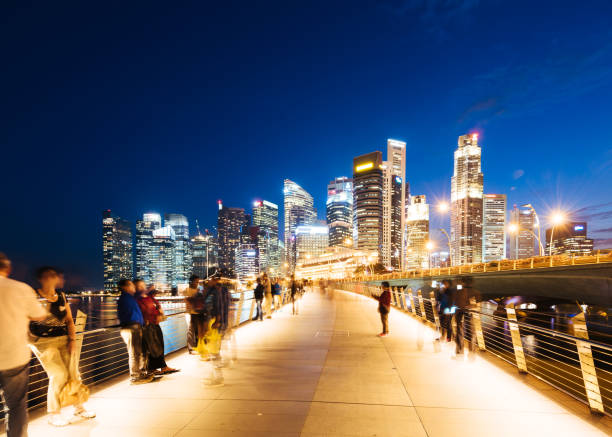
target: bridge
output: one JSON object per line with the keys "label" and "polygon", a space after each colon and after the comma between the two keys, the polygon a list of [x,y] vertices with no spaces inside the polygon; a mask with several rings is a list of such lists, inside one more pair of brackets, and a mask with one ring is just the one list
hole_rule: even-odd
{"label": "bridge", "polygon": [[[248,321],[253,305],[249,296],[240,296],[234,348],[236,361],[224,369],[225,383],[224,387],[208,388],[202,384],[208,364],[186,353],[181,344],[184,339],[184,317],[179,312],[164,322],[164,331],[172,352],[167,356],[169,364],[182,371],[147,385],[130,386],[125,371],[124,346],[114,340],[116,328],[111,327],[85,334],[82,365],[100,364],[82,371],[93,392],[88,407],[98,412],[97,418],[63,428],[50,428],[41,407],[31,411],[30,436],[223,436],[227,435],[248,436],[517,436],[568,435],[603,436],[612,434],[610,391],[601,382],[612,381],[612,350],[601,344],[567,334],[552,339],[533,334],[551,351],[559,352],[573,343],[604,355],[594,358],[592,366],[599,381],[603,412],[593,413],[586,393],[593,388],[580,377],[582,397],[558,384],[554,385],[533,371],[539,364],[542,374],[548,371],[559,375],[558,380],[567,383],[568,363],[558,357],[556,361],[537,355],[531,356],[527,341],[524,350],[528,372],[521,372],[509,352],[494,342],[507,342],[501,321],[480,317],[481,325],[503,332],[496,337],[485,332],[483,351],[478,348],[464,356],[454,356],[454,345],[436,341],[434,305],[417,294],[407,299],[394,288],[394,306],[390,315],[390,336],[382,339],[376,336],[380,329],[376,302],[367,296],[378,291],[371,283],[337,283],[335,291],[324,294],[314,291],[306,294],[301,303],[300,314],[293,316],[289,307],[280,308],[272,318],[261,323]],[[518,326],[507,317],[511,333],[517,328],[523,337],[532,326]],[[510,334],[509,351],[514,351]]]}

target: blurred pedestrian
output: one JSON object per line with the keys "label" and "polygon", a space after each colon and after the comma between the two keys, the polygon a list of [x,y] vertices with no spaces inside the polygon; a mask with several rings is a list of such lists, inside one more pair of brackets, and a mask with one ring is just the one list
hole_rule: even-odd
{"label": "blurred pedestrian", "polygon": [[383,291],[380,296],[376,297],[379,303],[378,310],[380,314],[382,325],[382,331],[379,335],[379,337],[385,337],[389,334],[388,323],[388,316],[390,311],[391,303],[390,284],[386,281],[381,283]]}
{"label": "blurred pedestrian", "polygon": [[137,301],[143,316],[144,323],[143,330],[143,352],[147,366],[147,371],[160,375],[168,374],[177,372],[178,370],[170,367],[165,363],[163,333],[160,324],[164,318],[164,314],[161,305],[155,298],[152,292],[152,288],[148,288],[142,279],[136,279],[134,283],[136,290]]}
{"label": "blurred pedestrian", "polygon": [[[39,300],[49,313],[43,321],[34,321],[30,323],[30,347],[48,376],[49,381],[47,395],[47,410],[50,415],[49,423],[54,426],[63,426],[67,425],[76,419],[89,419],[95,417],[95,413],[84,409],[83,402],[89,397],[89,390],[82,384],[78,368],[79,352],[77,344],[76,329],[69,304],[64,293],[58,292],[56,288],[60,281],[57,273],[53,267],[43,267],[38,270],[36,275],[41,287],[36,290]],[[62,416],[61,411],[66,402],[62,400],[62,391],[70,381],[75,387],[79,398],[75,401],[74,417],[69,419]]]}
{"label": "blurred pedestrian", "polygon": [[28,344],[29,321],[43,321],[47,316],[47,312],[36,299],[36,295],[33,289],[26,284],[8,278],[11,268],[10,260],[4,254],[0,252],[0,330],[1,334],[0,339],[0,392],[8,410],[7,430],[7,437],[27,437],[28,418],[27,407],[27,395],[29,366],[31,354]]}
{"label": "blurred pedestrian", "polygon": [[264,307],[264,311],[266,315],[266,318],[271,318],[272,308],[272,288],[270,280],[267,274],[265,272],[262,277],[262,285],[264,286],[265,296]]}
{"label": "blurred pedestrian", "polygon": [[438,303],[438,311],[440,323],[440,340],[445,340],[450,343],[452,334],[451,323],[452,316],[451,311],[451,297],[452,281],[448,279],[444,279],[439,290],[437,299]]}
{"label": "blurred pedestrian", "polygon": [[290,296],[292,304],[292,315],[298,315],[299,311],[299,298],[300,286],[298,282],[295,278],[294,273],[291,277],[290,290]]}
{"label": "blurred pedestrian", "polygon": [[274,280],[272,293],[273,291],[274,304],[274,308],[275,310],[280,309],[281,305],[281,299],[282,287],[280,283],[279,282],[278,278],[275,278]]}
{"label": "blurred pedestrian", "polygon": [[451,299],[452,305],[455,309],[454,315],[456,326],[456,334],[455,338],[456,342],[456,354],[458,355],[463,353],[464,349],[464,320],[469,308],[469,292],[471,288],[472,278],[470,277],[463,277],[460,281],[461,283],[456,286],[452,291],[452,297]]}
{"label": "blurred pedestrian", "polygon": [[256,286],[254,290],[254,297],[256,305],[256,314],[253,320],[258,320],[263,321],[263,313],[262,304],[265,292],[264,286],[263,286],[261,278],[257,277],[256,280]]}
{"label": "blurred pedestrian", "polygon": [[143,329],[144,321],[143,316],[135,296],[136,291],[133,281],[126,279],[121,279],[117,285],[121,293],[117,303],[118,316],[121,328],[120,332],[123,339],[126,344],[129,357],[129,368],[131,380],[131,384],[141,384],[153,381],[153,375],[147,372],[147,368],[146,359],[143,352]]}
{"label": "blurred pedestrian", "polygon": [[185,298],[185,304],[188,321],[187,343],[187,347],[190,354],[197,353],[195,350],[197,348],[200,331],[202,331],[204,320],[203,315],[195,308],[198,304],[198,300],[196,295],[200,292],[199,284],[200,280],[199,276],[193,274],[189,279],[189,285],[182,293]]}
{"label": "blurred pedestrian", "polygon": [[219,282],[220,277],[214,274],[210,279],[204,294],[205,310],[204,312],[206,319],[205,325],[206,329],[203,340],[197,347],[201,352],[202,359],[206,360],[210,362],[210,372],[209,377],[205,379],[205,384],[210,387],[215,387],[222,386],[224,382],[220,352],[221,350],[221,331],[224,325],[223,288]]}

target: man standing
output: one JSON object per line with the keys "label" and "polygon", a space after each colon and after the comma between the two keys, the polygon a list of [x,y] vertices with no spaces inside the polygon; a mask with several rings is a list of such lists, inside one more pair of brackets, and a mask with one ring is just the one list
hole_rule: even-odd
{"label": "man standing", "polygon": [[146,370],[146,364],[142,346],[142,339],[144,320],[135,295],[136,291],[134,283],[130,280],[126,279],[119,280],[118,288],[122,291],[117,304],[118,316],[121,328],[120,332],[123,339],[126,344],[129,356],[129,367],[131,380],[131,384],[141,384],[153,381],[153,375],[149,375]]}
{"label": "man standing", "polygon": [[34,290],[26,284],[8,278],[11,266],[10,260],[2,253],[0,253],[0,330],[1,334],[0,339],[0,388],[8,409],[7,437],[26,437],[28,424],[27,405],[27,395],[29,364],[31,356],[31,352],[28,346],[29,321],[43,321],[47,315],[45,310],[36,299]]}
{"label": "man standing", "polygon": [[263,283],[265,294],[265,308],[266,318],[271,318],[272,304],[272,288],[270,280],[267,274],[265,272],[263,275]]}
{"label": "man standing", "polygon": [[195,350],[197,348],[200,332],[200,328],[203,324],[203,319],[202,314],[197,312],[194,306],[194,297],[199,291],[199,284],[200,278],[196,275],[192,275],[189,279],[189,286],[183,292],[183,296],[185,296],[186,312],[188,314],[189,320],[187,339],[187,347],[190,354],[196,353]]}
{"label": "man standing", "polygon": [[386,281],[382,283],[383,293],[377,298],[379,305],[378,310],[380,314],[382,325],[382,331],[379,335],[379,337],[385,337],[389,334],[388,325],[388,315],[390,311],[391,303],[390,284]]}
{"label": "man standing", "polygon": [[225,314],[224,305],[224,292],[219,282],[219,277],[215,274],[210,280],[204,296],[205,313],[207,319],[205,323],[208,328],[206,335],[210,340],[207,345],[208,346],[209,362],[211,366],[210,376],[205,380],[205,384],[210,387],[218,387],[224,385],[224,378],[221,368],[222,366],[220,353],[221,345],[221,332],[224,325],[224,318]]}

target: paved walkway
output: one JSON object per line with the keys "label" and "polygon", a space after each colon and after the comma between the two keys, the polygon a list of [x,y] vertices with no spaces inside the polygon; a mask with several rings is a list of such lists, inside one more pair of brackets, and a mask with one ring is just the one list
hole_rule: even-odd
{"label": "paved walkway", "polygon": [[290,307],[286,307],[271,320],[246,325],[237,331],[238,363],[224,370],[226,386],[212,389],[202,385],[208,364],[184,353],[173,356],[169,365],[181,368],[181,372],[147,385],[130,386],[126,378],[116,379],[95,390],[88,406],[99,413],[96,419],[61,429],[53,429],[47,425],[45,417],[34,417],[30,426],[30,437],[72,436],[137,437],[176,436],[309,436],[442,436],[606,436],[611,432],[609,419],[592,417],[581,404],[531,377],[519,376],[514,369],[493,358],[477,356],[464,360],[452,359],[450,344],[435,349],[432,330],[408,316],[393,309],[390,318],[391,336],[381,340],[376,335],[380,328],[375,301],[348,293],[336,292],[334,300],[310,292],[303,301],[300,315],[292,317]]}

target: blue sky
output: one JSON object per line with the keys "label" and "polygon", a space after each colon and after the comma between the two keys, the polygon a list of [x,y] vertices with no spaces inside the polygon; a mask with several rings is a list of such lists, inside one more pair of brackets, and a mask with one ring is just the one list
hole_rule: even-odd
{"label": "blue sky", "polygon": [[[208,229],[216,224],[216,200],[248,209],[256,197],[282,204],[282,180],[290,177],[312,193],[323,218],[326,183],[335,176],[350,175],[353,155],[384,149],[387,137],[406,140],[408,155],[407,177],[413,194],[426,194],[432,202],[449,196],[456,137],[472,130],[480,131],[486,192],[508,194],[509,204],[533,203],[542,217],[559,207],[589,221],[589,233],[600,247],[612,247],[612,129],[609,118],[612,93],[612,7],[606,2],[506,2],[500,1],[411,0],[352,2],[193,2],[177,5],[159,2],[53,3],[4,2],[0,16],[3,52],[1,134],[5,189],[0,248],[15,260],[17,277],[26,278],[37,265],[62,265],[75,286],[95,287],[102,284],[101,211],[107,208],[132,221],[148,211],[183,213]],[[432,229],[446,224],[445,218],[433,217]]]}

